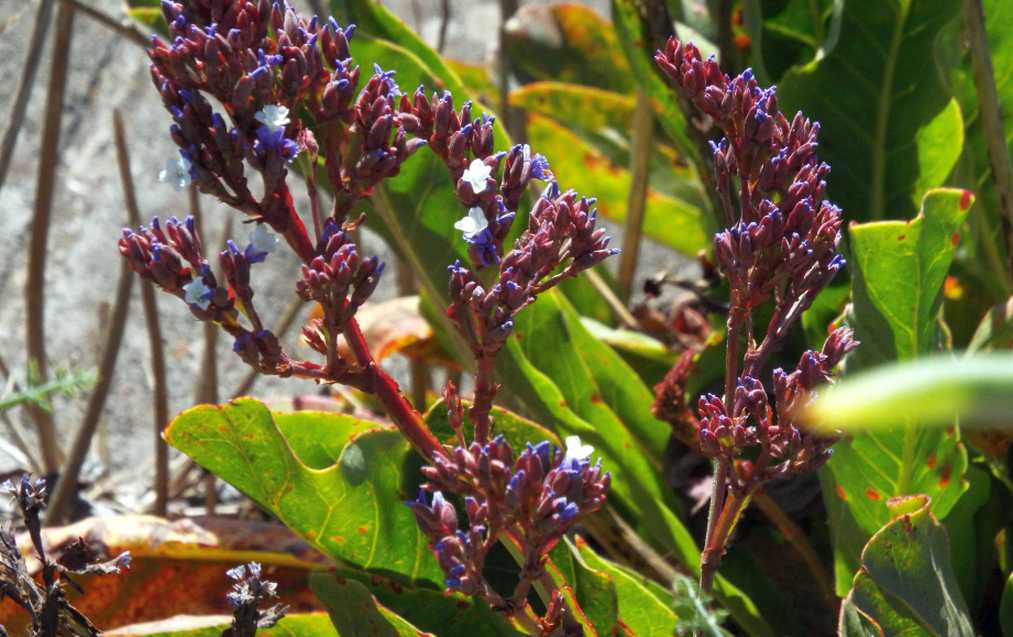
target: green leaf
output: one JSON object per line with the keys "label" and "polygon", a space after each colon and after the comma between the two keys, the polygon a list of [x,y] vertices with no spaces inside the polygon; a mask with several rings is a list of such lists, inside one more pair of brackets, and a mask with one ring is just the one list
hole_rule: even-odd
{"label": "green leaf", "polygon": [[[339,637],[327,614],[323,613],[286,614],[274,627],[258,630],[257,635],[261,637]],[[155,627],[156,623],[141,624],[119,628],[112,632],[103,633],[108,635],[115,634],[121,637],[199,637],[220,637],[229,626],[230,622],[200,622],[205,626],[192,628],[161,630]]]}
{"label": "green leaf", "polygon": [[[566,128],[550,119],[531,113],[528,118],[528,138],[532,145],[551,158],[551,168],[561,182],[582,192],[593,192],[598,200],[596,206],[601,214],[618,224],[624,223],[627,214],[628,194],[631,187],[631,175],[626,168],[613,164],[610,160]],[[643,230],[644,235],[687,256],[695,256],[698,252],[709,248],[711,232],[708,216],[700,208],[680,199],[662,194],[649,188]]]}
{"label": "green leaf", "polygon": [[511,71],[524,83],[541,80],[552,80],[595,87],[624,94],[632,92],[635,87],[628,65],[620,50],[615,30],[611,24],[591,8],[574,3],[524,8],[507,25],[507,40],[506,49]]}
{"label": "green leaf", "polygon": [[971,637],[975,635],[966,605],[959,591],[951,564],[948,538],[945,530],[930,512],[927,496],[915,496],[895,503],[895,518],[873,536],[862,552],[861,568],[855,577],[852,590],[842,604],[840,633],[842,637],[873,635],[922,635],[936,637]]}
{"label": "green leaf", "polygon": [[[1013,427],[1010,416],[1013,411],[1013,353],[996,353],[964,358],[940,356],[902,362],[876,368],[848,378],[823,392],[808,410],[807,417],[814,425],[831,430],[841,429],[847,432],[880,431],[905,428],[907,422],[922,427],[948,427],[958,421],[962,428],[979,427],[1006,429]],[[898,414],[904,414],[904,420],[898,419]]]}
{"label": "green leaf", "polygon": [[608,345],[619,353],[628,364],[634,369],[647,385],[652,386],[660,381],[676,361],[676,356],[667,346],[650,336],[643,333],[621,328],[613,328],[591,318],[581,317],[581,323],[594,338]]}
{"label": "green leaf", "polygon": [[329,612],[331,621],[340,634],[360,637],[431,637],[432,633],[423,632],[378,602],[364,585],[353,579],[337,578],[329,574],[319,573],[311,575],[310,580],[311,588]]}
{"label": "green leaf", "polygon": [[821,122],[821,155],[834,169],[828,192],[854,219],[879,219],[913,210],[919,196],[925,189],[941,185],[959,156],[964,134],[958,107],[948,98],[933,49],[938,34],[958,13],[960,4],[951,0],[863,0],[844,3],[840,38],[831,54],[788,72],[778,84],[778,95],[783,111],[790,113],[803,108],[807,115]]}
{"label": "green leaf", "polygon": [[[910,222],[888,221],[851,226],[853,282],[853,316],[849,319],[862,346],[846,360],[849,373],[871,365],[911,359],[937,348],[937,317],[944,280],[955,250],[953,236],[966,216],[971,199],[959,190],[934,190],[925,195],[922,212]],[[886,504],[889,497],[922,493],[932,496],[932,510],[940,519],[946,516],[966,488],[967,453],[956,429],[919,429],[904,412],[891,412],[898,420],[894,429],[868,433],[843,440],[834,447],[834,456],[823,471],[830,473],[832,486],[824,495],[829,508],[838,506],[837,497],[847,509],[831,516],[833,536],[846,542],[835,542],[835,562],[839,580],[844,567],[857,563],[856,543],[846,529],[853,525],[870,535],[890,520]]]}
{"label": "green leaf", "polygon": [[[631,634],[640,637],[648,636],[669,637],[674,633],[679,620],[673,609],[673,600],[671,594],[659,588],[641,575],[632,572],[596,554],[578,535],[573,543],[567,543],[579,563],[610,578],[613,584],[618,616],[621,625]],[[578,599],[582,596],[578,583]]]}
{"label": "green leaf", "polygon": [[1013,574],[1010,574],[1003,589],[999,611],[999,619],[1002,630],[1003,637],[1013,637]]}
{"label": "green leaf", "polygon": [[854,358],[860,366],[913,358],[936,348],[938,340],[936,320],[942,298],[942,287],[956,248],[959,230],[974,199],[965,190],[939,189],[926,193],[921,212],[911,221],[889,221],[851,225],[850,232],[852,249],[854,326],[857,337],[862,343]]}
{"label": "green leaf", "polygon": [[303,412],[273,416],[262,403],[245,397],[223,406],[199,406],[183,412],[171,423],[165,434],[166,441],[252,499],[315,547],[339,562],[381,572],[395,573],[411,581],[442,582],[443,577],[412,514],[402,503],[413,495],[417,461],[399,431],[344,415]]}
{"label": "green leaf", "polygon": [[[373,603],[380,614],[389,619],[393,613],[416,629],[444,637],[471,637],[478,635],[497,637],[517,637],[526,633],[510,623],[502,614],[494,611],[481,600],[458,593],[451,593],[419,586],[403,585],[397,581],[356,570],[340,570],[335,574],[320,572],[311,575],[310,582],[312,589],[324,592],[321,599],[326,603],[331,590],[356,586],[351,581],[365,587],[374,599]],[[335,591],[337,595],[351,595],[367,603],[361,589],[353,592]],[[353,631],[346,634],[356,637],[362,633]],[[346,618],[352,622],[356,618]]]}

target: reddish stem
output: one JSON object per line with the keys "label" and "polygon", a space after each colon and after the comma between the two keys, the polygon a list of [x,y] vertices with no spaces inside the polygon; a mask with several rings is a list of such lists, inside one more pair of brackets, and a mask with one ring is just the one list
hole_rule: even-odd
{"label": "reddish stem", "polygon": [[427,426],[422,416],[410,403],[401,391],[397,382],[377,365],[370,352],[356,319],[352,318],[346,322],[343,334],[358,363],[369,375],[371,388],[383,405],[387,413],[398,427],[401,432],[422,455],[430,462],[436,457],[443,454],[443,446]]}

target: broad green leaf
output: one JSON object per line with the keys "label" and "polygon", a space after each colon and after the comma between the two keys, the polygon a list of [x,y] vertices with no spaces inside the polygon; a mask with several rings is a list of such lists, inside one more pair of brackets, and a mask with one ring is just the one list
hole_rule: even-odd
{"label": "broad green leaf", "polygon": [[860,569],[855,578],[852,590],[842,604],[840,637],[863,637],[867,635],[914,635],[932,637],[974,637],[975,633],[970,620],[968,610],[958,588],[951,563],[947,532],[931,514],[927,496],[914,496],[894,503],[894,519],[875,534],[863,550]]}
{"label": "broad green leaf", "polygon": [[311,576],[311,588],[327,609],[333,624],[337,629],[339,634],[360,637],[432,637],[432,633],[423,632],[378,602],[364,585],[353,579],[341,578],[322,573]]}
{"label": "broad green leaf", "polygon": [[[623,223],[627,213],[628,195],[631,185],[631,175],[625,167],[617,166],[566,128],[547,118],[532,114],[528,118],[527,134],[532,145],[551,158],[551,168],[561,182],[584,192],[593,192],[597,199],[596,207],[603,216],[617,223]],[[647,205],[643,227],[644,235],[687,256],[693,256],[711,246],[709,220],[706,214],[699,208],[682,200],[648,189]]]}
{"label": "broad green leaf", "polygon": [[962,358],[946,355],[897,363],[880,367],[852,376],[823,392],[808,411],[807,417],[815,426],[852,432],[902,430],[909,422],[921,427],[947,427],[958,421],[962,427],[1011,428],[1013,422],[1013,353],[996,353]]}
{"label": "broad green leaf", "polygon": [[614,586],[620,623],[633,635],[640,637],[649,636],[668,637],[674,633],[679,620],[673,609],[673,600],[671,594],[663,590],[659,591],[657,586],[642,576],[634,573],[597,555],[580,537],[576,536],[572,544],[568,542],[570,548],[583,564],[610,577]]}
{"label": "broad green leaf", "polygon": [[[910,222],[890,221],[853,225],[850,230],[853,274],[853,316],[849,319],[862,346],[847,360],[847,372],[897,360],[910,360],[937,348],[937,318],[944,279],[955,251],[953,236],[964,220],[972,198],[960,190],[935,190],[925,195],[922,212]],[[824,471],[832,475],[833,491],[824,495],[828,504],[836,494],[848,510],[835,517],[840,524],[853,523],[870,535],[890,520],[886,502],[892,496],[926,493],[932,498],[932,510],[939,518],[945,517],[966,488],[967,453],[956,429],[919,429],[905,412],[892,412],[897,419],[896,428],[849,437],[835,445],[833,457]],[[842,566],[856,563],[855,542],[835,543],[835,562],[840,576]],[[844,530],[839,527],[832,529],[836,538],[844,537]]]}
{"label": "broad green leaf", "polygon": [[[199,624],[200,627],[161,630],[158,626],[171,622],[154,622],[123,627],[102,634],[129,637],[221,637],[222,633],[231,623],[224,618],[215,616],[201,622],[201,618],[188,618],[184,621],[176,622],[182,624]],[[287,614],[273,627],[256,631],[259,637],[340,637],[326,613]]]}
{"label": "broad green leaf", "polygon": [[749,61],[759,81],[765,84],[771,84],[793,65],[804,64],[829,54],[836,45],[839,36],[844,0],[790,0],[775,2],[763,2],[759,0],[746,0],[743,5],[744,28],[750,38]]}
{"label": "broad green leaf", "polygon": [[942,297],[942,287],[959,239],[958,232],[973,201],[971,194],[962,190],[938,189],[928,193],[923,200],[921,213],[910,221],[888,221],[852,225],[850,229],[853,275],[854,328],[857,337],[862,343],[854,358],[861,367],[896,360],[908,360],[937,348],[937,316]]}
{"label": "broad green leaf", "polygon": [[275,417],[257,400],[243,398],[222,406],[201,406],[185,411],[171,423],[165,434],[166,441],[252,499],[315,547],[338,562],[381,572],[395,573],[410,581],[442,582],[443,577],[412,514],[402,503],[412,495],[410,485],[416,478],[416,461],[407,443],[398,431],[344,415],[301,412]]}
{"label": "broad green leaf", "polygon": [[917,196],[926,189],[941,185],[959,157],[964,134],[958,107],[947,96],[933,50],[935,39],[948,22],[958,15],[960,3],[949,0],[857,0],[844,3],[841,36],[831,54],[788,72],[777,86],[782,109],[790,114],[798,108],[822,123],[820,146],[822,158],[834,168],[828,194],[847,211],[850,218],[865,220],[909,213],[917,203]]}
{"label": "broad green leaf", "polygon": [[[471,637],[478,635],[497,637],[518,637],[526,633],[510,623],[502,614],[493,610],[481,599],[420,586],[403,585],[398,581],[356,570],[340,570],[336,573],[317,572],[310,576],[311,587],[318,592],[325,604],[336,601],[342,595],[349,595],[366,602],[361,589],[354,592],[340,592],[341,588],[353,587],[352,581],[365,587],[374,599],[373,603],[380,614],[389,619],[394,612],[401,621],[409,624],[419,631],[425,631],[441,637]],[[356,637],[362,633],[354,631],[346,634]]]}
{"label": "broad green leaf", "polygon": [[506,24],[507,40],[506,49],[511,71],[524,83],[532,81],[549,80],[585,85],[626,94],[634,90],[635,84],[629,73],[629,67],[620,50],[615,30],[611,24],[591,8],[575,3],[529,6],[520,11]]}

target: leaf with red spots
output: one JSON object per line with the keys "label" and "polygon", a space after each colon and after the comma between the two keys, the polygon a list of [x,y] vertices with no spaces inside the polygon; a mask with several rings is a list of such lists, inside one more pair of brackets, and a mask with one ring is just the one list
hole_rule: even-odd
{"label": "leaf with red spots", "polygon": [[[864,382],[866,389],[858,396],[848,391],[850,376],[815,405],[813,420],[828,428],[847,428],[855,419],[850,415],[874,416],[882,426],[871,431],[867,429],[835,445],[834,454],[825,471],[847,496],[843,511],[868,537],[889,520],[886,500],[893,496],[923,493],[932,497],[932,513],[944,519],[966,489],[967,454],[958,432],[948,437],[942,429],[920,428],[918,408],[940,403],[924,391],[910,391],[918,385],[910,377],[896,376],[892,384]],[[898,360],[905,362],[940,348],[938,317],[944,282],[955,251],[951,238],[965,220],[968,211],[960,206],[963,190],[938,189],[926,194],[920,214],[910,221],[890,221],[850,225],[853,274],[852,288],[853,310],[848,319],[862,345],[847,361],[847,374]],[[838,566],[838,592],[844,592],[850,584],[850,572],[840,566],[856,564],[858,544],[845,540],[843,518],[838,516],[838,525],[831,528],[835,539],[835,561]],[[876,401],[891,389],[909,393],[904,406]],[[942,424],[954,423],[952,405],[944,402]],[[846,403],[833,397],[838,391],[851,397]],[[834,494],[825,494],[825,501],[841,502]],[[942,480],[941,468],[948,467],[948,480]],[[934,467],[930,467],[929,457],[934,455]],[[881,498],[868,497],[874,490]]]}
{"label": "leaf with red spots", "polygon": [[862,551],[860,568],[854,579],[852,589],[842,604],[839,637],[870,637],[874,635],[924,635],[928,637],[973,637],[975,633],[952,567],[947,532],[930,512],[929,499],[925,496],[893,499],[890,503],[892,520],[874,534]]}

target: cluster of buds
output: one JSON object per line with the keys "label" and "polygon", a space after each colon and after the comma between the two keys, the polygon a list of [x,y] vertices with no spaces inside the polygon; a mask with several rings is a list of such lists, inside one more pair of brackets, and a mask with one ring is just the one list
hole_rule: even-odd
{"label": "cluster of buds", "polygon": [[[699,448],[705,456],[717,458],[733,469],[731,488],[745,490],[755,484],[816,470],[827,461],[835,438],[810,435],[799,428],[794,418],[808,403],[815,388],[830,381],[835,367],[856,345],[850,329],[842,327],[833,332],[821,352],[805,351],[795,371],[788,373],[779,367],[773,371],[773,406],[762,383],[752,376],[744,375],[737,378],[731,409],[727,409],[722,398],[710,393],[703,396],[698,400],[699,424]],[[739,459],[746,455],[753,459]]]}
{"label": "cluster of buds", "polygon": [[[529,444],[517,456],[501,434],[484,444],[474,441],[467,445],[463,430],[464,410],[452,384],[444,391],[450,422],[459,442],[455,448],[435,457],[433,463],[421,468],[426,480],[416,500],[408,502],[435,552],[449,588],[484,597],[493,607],[508,611],[522,608],[531,584],[544,576],[545,556],[575,524],[601,507],[610,487],[610,474],[602,470],[600,460],[592,465],[590,457],[594,449],[575,436],[567,438],[565,452],[545,441],[535,445]],[[505,599],[493,590],[482,573],[487,553],[503,533],[507,533],[523,555],[519,580],[513,595]],[[444,491],[463,497],[467,518],[467,528],[460,527],[456,508],[445,498]]]}
{"label": "cluster of buds", "polygon": [[[348,47],[355,26],[340,27],[334,20],[303,19],[290,6],[265,0],[162,0],[162,11],[171,31],[167,42],[155,37],[150,52],[152,78],[173,121],[170,131],[180,154],[168,163],[160,178],[181,188],[192,185],[250,217],[257,227],[248,247],[228,242],[213,273],[191,219],[124,231],[119,250],[138,274],[187,303],[196,318],[217,323],[234,337],[236,354],[260,372],[351,385],[375,395],[396,425],[427,462],[425,495],[411,505],[446,571],[448,587],[484,596],[508,613],[524,609],[531,582],[543,576],[545,555],[578,520],[600,508],[609,488],[610,476],[588,460],[591,448],[569,439],[565,453],[542,442],[516,455],[502,437],[490,439],[492,403],[498,389],[492,378],[495,359],[511,332],[516,314],[542,293],[613,254],[603,229],[598,229],[594,200],[558,188],[546,159],[522,143],[500,153],[494,149],[494,118],[473,116],[470,102],[456,110],[450,93],[427,95],[420,86],[411,97],[402,93],[391,72],[376,67],[363,87]],[[476,391],[468,415],[475,435],[470,443],[463,435],[464,409],[452,384],[444,392],[460,444],[444,446],[370,353],[354,315],[378,285],[384,264],[363,255],[352,237],[362,218],[350,218],[351,211],[422,146],[427,146],[445,163],[466,215],[454,224],[468,244],[471,268],[456,263],[450,267],[450,316],[467,340],[476,359]],[[282,239],[299,256],[303,267],[295,289],[302,301],[319,303],[323,314],[303,331],[304,340],[327,360],[322,364],[292,359],[259,320],[251,284],[251,265],[264,261]],[[506,532],[524,556],[521,584],[510,600],[501,599],[484,581],[483,566],[488,549]],[[298,156],[303,162],[312,223],[305,223],[295,207],[287,179],[289,166]],[[535,179],[548,184],[530,212],[526,227],[510,250],[503,249],[522,200]],[[551,586],[544,627],[572,621],[563,596]],[[321,212],[315,187],[318,173],[326,175],[335,202],[328,213]],[[469,526],[462,528],[444,493],[465,497]],[[254,193],[249,171],[259,173],[263,192]],[[338,336],[344,337],[352,357],[338,355]],[[494,266],[499,272],[482,280],[477,272]],[[249,567],[233,579],[260,577]]]}
{"label": "cluster of buds", "polygon": [[[807,351],[793,372],[773,370],[773,402],[761,378],[771,355],[780,348],[790,329],[846,262],[837,250],[841,239],[842,211],[824,198],[830,167],[817,158],[819,124],[798,113],[790,121],[779,111],[774,87],[761,89],[749,69],[733,78],[723,73],[714,58],[704,60],[696,47],[672,38],[654,58],[680,95],[713,121],[726,136],[712,145],[716,187],[729,226],[715,236],[715,254],[719,271],[729,281],[730,297],[727,324],[727,347],[723,396],[705,395],[698,401],[697,444],[703,454],[716,460],[712,507],[703,557],[701,586],[708,591],[732,526],[751,495],[767,481],[814,470],[827,461],[833,439],[818,437],[798,427],[793,417],[818,385],[831,381],[833,368],[857,345],[847,327],[832,331],[821,352]],[[759,343],[753,339],[753,313],[760,305],[772,304],[770,320]],[[660,401],[680,394],[661,386],[656,391]],[[671,405],[655,405],[655,413],[672,413]]]}
{"label": "cluster of buds", "polygon": [[256,562],[234,567],[226,572],[227,577],[234,582],[231,591],[225,596],[233,609],[233,620],[231,626],[223,633],[223,637],[253,637],[259,628],[271,628],[284,616],[289,608],[283,604],[275,604],[265,609],[259,607],[265,603],[269,603],[278,597],[276,583],[262,578],[262,566]]}
{"label": "cluster of buds", "polygon": [[[794,378],[789,401],[781,399],[779,390],[772,410],[760,376],[767,361],[818,294],[846,263],[838,251],[843,214],[823,196],[830,167],[817,158],[819,124],[797,113],[790,122],[778,109],[775,88],[761,89],[748,69],[733,79],[722,72],[715,59],[703,60],[697,47],[671,39],[656,56],[657,63],[681,95],[711,119],[726,135],[719,143],[713,143],[716,184],[730,226],[715,236],[715,255],[720,272],[729,280],[728,347],[724,397],[709,395],[699,400],[699,443],[701,451],[732,466],[746,448],[761,447],[759,458],[736,465],[743,479],[729,485],[746,490],[764,480],[814,469],[828,458],[830,440],[817,439],[793,425],[791,412],[817,383],[830,380],[830,370],[856,345],[849,330],[842,328],[830,335],[822,353],[805,352],[797,372],[774,371],[774,379]],[[762,340],[756,344],[751,336],[753,310],[772,300],[772,315]],[[739,339],[748,341],[738,369]],[[822,373],[801,373],[802,366],[822,369]]]}
{"label": "cluster of buds", "polygon": [[131,557],[127,551],[110,560],[101,560],[93,548],[81,538],[69,544],[57,559],[53,559],[45,547],[42,535],[42,515],[46,501],[46,482],[42,479],[32,480],[28,474],[23,474],[18,482],[7,481],[0,488],[14,500],[41,566],[41,583],[30,574],[13,534],[7,526],[0,528],[0,600],[8,598],[33,617],[29,635],[36,637],[55,635],[86,635],[96,637],[101,634],[91,621],[67,600],[65,586],[69,585],[79,593],[84,593],[81,586],[71,575],[97,575],[118,574],[122,569],[130,567]]}

